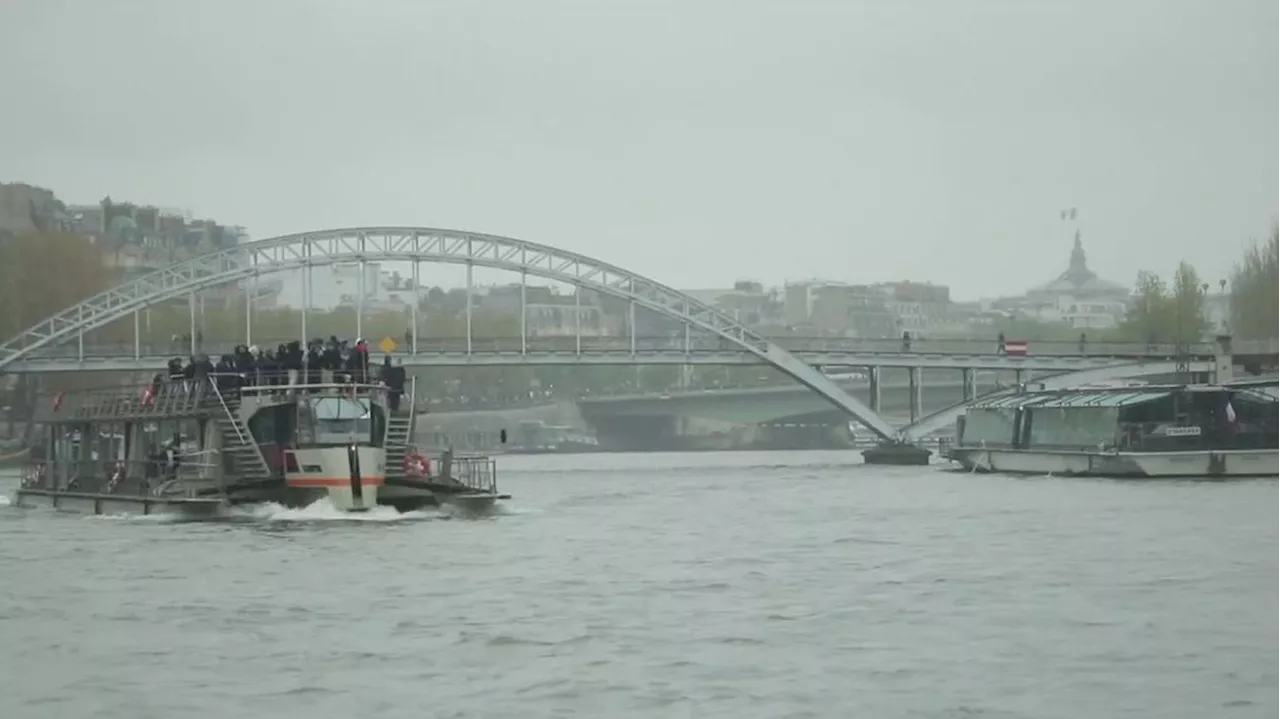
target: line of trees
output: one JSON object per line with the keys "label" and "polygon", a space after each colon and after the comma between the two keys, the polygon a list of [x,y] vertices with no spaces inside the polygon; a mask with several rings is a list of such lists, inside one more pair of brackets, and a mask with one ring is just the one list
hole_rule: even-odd
{"label": "line of trees", "polygon": [[0,314],[0,336],[11,337],[47,317],[115,284],[116,274],[108,269],[98,248],[87,237],[73,233],[34,232],[18,234],[0,233],[0,305],[5,309]]}
{"label": "line of trees", "polygon": [[1196,269],[1188,263],[1182,261],[1176,268],[1171,282],[1166,283],[1158,274],[1148,271],[1140,272],[1135,285],[1135,297],[1125,317],[1114,334],[1121,338],[1152,343],[1184,342],[1189,343],[1202,341],[1211,334],[1210,322],[1206,315],[1205,300],[1211,286],[1202,281]]}
{"label": "line of trees", "polygon": [[1230,279],[1231,317],[1231,327],[1235,334],[1242,339],[1258,339],[1277,337],[1278,305],[1277,289],[1280,284],[1280,227],[1273,225],[1271,235],[1266,241],[1253,243],[1233,268]]}

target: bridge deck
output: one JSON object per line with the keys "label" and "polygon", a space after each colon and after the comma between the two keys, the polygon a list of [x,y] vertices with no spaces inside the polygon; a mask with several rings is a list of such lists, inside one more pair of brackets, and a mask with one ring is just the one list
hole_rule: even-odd
{"label": "bridge deck", "polygon": [[[425,350],[415,353],[398,351],[391,354],[408,367],[449,366],[662,365],[766,365],[759,356],[747,352],[728,350],[704,350],[687,352],[671,350],[592,350],[576,351],[531,349],[524,351],[455,351]],[[825,366],[1048,371],[1065,372],[1152,361],[1169,361],[1171,356],[1139,353],[1098,355],[1035,355],[1015,357],[992,354],[972,354],[839,350],[792,350],[793,355],[810,365]],[[4,369],[6,373],[107,371],[159,371],[176,353],[135,356],[131,354],[97,355],[87,352],[82,357],[76,354],[38,355],[16,361]],[[1196,355],[1191,359],[1194,370],[1214,361],[1212,355]]]}

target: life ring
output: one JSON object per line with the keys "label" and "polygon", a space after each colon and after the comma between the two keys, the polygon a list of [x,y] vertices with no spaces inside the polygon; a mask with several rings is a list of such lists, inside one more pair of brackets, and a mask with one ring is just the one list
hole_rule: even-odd
{"label": "life ring", "polygon": [[117,462],[112,469],[112,473],[106,487],[106,492],[109,493],[113,491],[116,487],[125,474],[125,466],[123,462]]}
{"label": "life ring", "polygon": [[404,464],[404,469],[407,476],[421,478],[428,478],[430,475],[429,462],[425,456],[417,452],[406,453]]}

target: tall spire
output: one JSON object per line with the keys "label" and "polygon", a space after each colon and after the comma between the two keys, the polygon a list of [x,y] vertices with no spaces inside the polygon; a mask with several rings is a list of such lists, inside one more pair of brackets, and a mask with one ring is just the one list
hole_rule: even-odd
{"label": "tall spire", "polygon": [[1089,270],[1087,264],[1086,254],[1083,248],[1079,230],[1076,230],[1074,237],[1074,244],[1070,259],[1069,269],[1068,272],[1073,275],[1081,275],[1088,274]]}

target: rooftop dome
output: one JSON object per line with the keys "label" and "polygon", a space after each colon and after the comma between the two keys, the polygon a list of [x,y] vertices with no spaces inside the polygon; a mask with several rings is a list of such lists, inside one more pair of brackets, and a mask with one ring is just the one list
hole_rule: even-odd
{"label": "rooftop dome", "polygon": [[1074,245],[1067,270],[1050,282],[1033,289],[1031,293],[1050,294],[1076,293],[1095,294],[1129,294],[1129,289],[1124,286],[1101,278],[1087,266],[1086,254],[1083,248],[1079,231],[1076,231],[1074,241]]}

